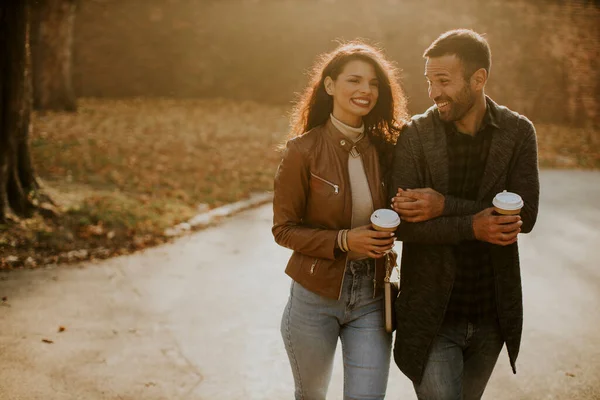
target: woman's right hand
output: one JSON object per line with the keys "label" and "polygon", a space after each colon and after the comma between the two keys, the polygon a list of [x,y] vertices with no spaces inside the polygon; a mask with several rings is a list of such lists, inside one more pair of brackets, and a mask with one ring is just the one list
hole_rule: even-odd
{"label": "woman's right hand", "polygon": [[394,232],[382,232],[373,230],[370,224],[352,229],[348,233],[348,246],[351,251],[367,255],[372,258],[380,258],[384,256],[386,251],[392,249],[395,239]]}

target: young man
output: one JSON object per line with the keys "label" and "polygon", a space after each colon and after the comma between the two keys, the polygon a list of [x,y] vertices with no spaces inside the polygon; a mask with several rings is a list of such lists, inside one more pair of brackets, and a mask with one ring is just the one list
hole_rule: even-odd
{"label": "young man", "polygon": [[[436,103],[423,114],[413,117],[398,139],[392,183],[399,189],[391,204],[403,219],[397,233],[398,239],[403,241],[401,268],[401,292],[395,304],[398,325],[394,353],[396,364],[413,381],[419,400],[469,400],[481,398],[504,343],[514,372],[522,331],[522,296],[517,241],[518,233],[530,233],[535,223],[538,209],[539,187],[536,137],[534,127],[528,119],[492,101],[484,92],[491,65],[491,51],[485,39],[473,31],[461,29],[443,33],[423,54],[426,61],[425,75],[429,85],[429,97]],[[522,196],[524,205],[519,216],[495,216],[492,206],[493,197],[504,189]]]}

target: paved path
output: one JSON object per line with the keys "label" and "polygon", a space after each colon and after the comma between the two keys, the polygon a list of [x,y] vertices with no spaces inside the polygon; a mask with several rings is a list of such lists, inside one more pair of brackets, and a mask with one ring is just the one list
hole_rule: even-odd
{"label": "paved path", "polygon": [[[257,399],[276,400],[292,398],[292,376],[279,334],[279,320],[289,289],[289,280],[282,271],[290,252],[275,245],[270,234],[271,210],[269,205],[233,217],[220,225],[180,239],[171,244],[130,256],[85,265],[0,273],[0,296],[8,298],[0,308],[0,400],[142,399],[239,400]],[[562,399],[600,399],[600,189],[600,173],[545,171],[542,175],[542,198],[538,223],[533,233],[520,238],[525,308],[525,328],[517,375],[512,375],[504,350],[484,398],[497,400]],[[410,382],[393,365],[387,399],[415,399]],[[342,369],[338,353],[329,399],[341,399]],[[67,329],[58,333],[59,325]]]}

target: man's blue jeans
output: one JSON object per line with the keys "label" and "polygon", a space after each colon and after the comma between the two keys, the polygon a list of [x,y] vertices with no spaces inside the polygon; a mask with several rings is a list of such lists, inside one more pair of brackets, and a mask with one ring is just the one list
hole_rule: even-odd
{"label": "man's blue jeans", "polygon": [[373,263],[350,262],[345,275],[340,300],[328,299],[309,291],[296,282],[292,283],[289,300],[284,312],[281,325],[281,332],[289,358],[295,382],[295,399],[300,400],[325,400],[333,366],[334,355],[338,339],[341,338],[344,367],[344,400],[384,399],[388,380],[391,349],[391,334],[386,333],[384,327],[382,293],[373,299],[373,280],[374,268]]}
{"label": "man's blue jeans", "polygon": [[419,400],[479,400],[482,396],[504,343],[498,323],[496,319],[474,324],[466,321],[462,322],[445,322],[433,343],[425,369],[422,381],[415,388]]}

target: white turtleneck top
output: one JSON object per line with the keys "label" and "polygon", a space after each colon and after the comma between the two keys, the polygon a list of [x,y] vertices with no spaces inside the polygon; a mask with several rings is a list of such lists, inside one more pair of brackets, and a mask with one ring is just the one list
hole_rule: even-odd
{"label": "white turtleneck top", "polygon": [[[362,159],[356,148],[352,153],[351,151],[348,162],[348,168],[350,183],[350,187],[352,198],[352,224],[351,228],[369,224],[371,215],[373,211],[373,204],[370,190]],[[331,113],[330,117],[333,124],[341,133],[354,143],[358,142],[364,138],[364,124],[357,128],[352,127],[344,123],[337,119]],[[349,252],[348,259],[352,259],[367,258],[364,254]]]}

